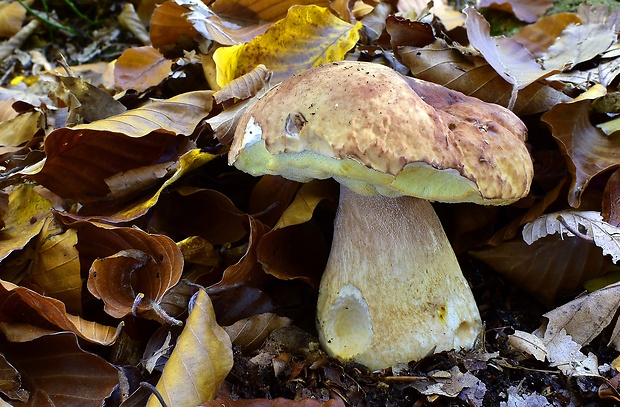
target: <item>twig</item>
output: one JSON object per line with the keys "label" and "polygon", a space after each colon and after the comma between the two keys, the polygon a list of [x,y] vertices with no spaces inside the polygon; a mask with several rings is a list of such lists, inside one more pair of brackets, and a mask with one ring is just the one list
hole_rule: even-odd
{"label": "twig", "polygon": [[1,44],[0,45],[0,60],[3,60],[13,53],[15,49],[19,49],[29,36],[39,27],[40,23],[38,20],[32,20],[23,27],[14,35],[8,40]]}

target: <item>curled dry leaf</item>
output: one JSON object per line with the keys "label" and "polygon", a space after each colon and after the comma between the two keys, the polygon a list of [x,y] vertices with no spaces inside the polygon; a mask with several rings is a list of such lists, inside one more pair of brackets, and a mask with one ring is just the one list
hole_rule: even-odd
{"label": "curled dry leaf", "polygon": [[490,27],[482,15],[473,8],[469,7],[464,10],[467,15],[466,24],[467,34],[471,44],[475,48],[483,55],[485,59],[503,79],[512,85],[512,90],[508,108],[512,109],[516,103],[518,91],[552,73],[552,70],[544,70],[536,61],[528,50],[520,43],[510,38],[490,36]]}
{"label": "curled dry leaf", "polygon": [[524,241],[529,244],[539,239],[548,235],[557,233],[561,235],[576,236],[591,242],[602,248],[604,255],[611,255],[614,263],[620,260],[620,228],[604,222],[600,212],[590,211],[565,211],[546,214],[531,222],[525,225],[523,232]]}
{"label": "curled dry leaf", "polygon": [[234,80],[213,95],[217,104],[233,98],[244,100],[252,97],[258,94],[260,90],[264,88],[271,75],[269,70],[264,65],[260,64],[251,71]]}
{"label": "curled dry leaf", "polygon": [[50,328],[50,324],[65,331],[69,331],[90,342],[102,345],[110,345],[115,341],[119,333],[119,328],[112,327],[85,320],[80,317],[67,313],[63,302],[37,293],[25,287],[21,287],[5,281],[0,280],[0,302],[4,305],[0,311],[0,321],[14,323],[30,324],[40,327]]}
{"label": "curled dry leaf", "polygon": [[31,177],[61,197],[73,199],[83,203],[93,202],[106,196],[111,191],[104,180],[118,173],[139,167],[153,164],[185,153],[186,143],[185,137],[176,135],[188,135],[192,133],[199,122],[210,112],[212,104],[212,91],[196,91],[183,94],[161,102],[155,102],[110,118],[85,125],[58,129],[49,134],[45,142],[46,159],[41,169]]}
{"label": "curled dry leaf", "polygon": [[233,345],[241,347],[244,351],[249,352],[257,349],[262,345],[264,341],[274,330],[291,325],[292,320],[288,318],[279,316],[271,313],[264,313],[243,319],[238,321],[233,325],[224,327],[224,329],[228,334],[231,339]]}
{"label": "curled dry leaf", "polygon": [[601,215],[602,215],[604,221],[614,226],[619,227],[620,225],[620,170],[615,170],[610,177],[607,183],[603,194]]}
{"label": "curled dry leaf", "polygon": [[[96,297],[103,300],[106,312],[118,319],[133,312],[145,317],[161,320],[165,315],[155,313],[164,294],[179,281],[183,267],[183,257],[177,245],[168,237],[161,235],[151,235],[137,228],[115,227],[98,223],[80,221],[71,223],[71,227],[76,229],[80,240],[78,247],[83,265],[91,264],[87,284],[88,290]],[[134,304],[139,295],[144,296],[144,300]]]}
{"label": "curled dry leaf", "polygon": [[[165,53],[166,49],[171,48],[179,41],[195,37],[198,33],[191,22],[188,21],[186,17],[187,9],[176,4],[173,0],[165,1],[154,9],[150,18],[149,35],[152,46]],[[142,5],[147,2],[141,2]]]}
{"label": "curled dry leaf", "polygon": [[580,206],[582,193],[593,177],[603,172],[620,165],[620,139],[606,136],[590,122],[589,115],[591,100],[584,100],[573,103],[562,103],[555,106],[540,118],[551,128],[552,134],[566,158],[569,171],[573,177],[568,197],[569,204],[576,208]]}
{"label": "curled dry leaf", "polygon": [[119,378],[117,369],[101,357],[83,350],[78,343],[76,336],[70,333],[59,333],[41,337],[28,342],[16,343],[0,342],[0,350],[6,358],[19,372],[23,388],[30,393],[28,400],[14,405],[27,407],[50,406],[83,407],[98,407],[102,405],[105,398],[109,396],[118,384]]}
{"label": "curled dry leaf", "polygon": [[[211,301],[205,290],[200,290],[197,294],[193,308],[188,317],[186,323],[166,364],[156,387],[168,406],[195,406],[206,401],[214,399],[221,384],[233,366],[232,344],[228,335],[217,323]],[[160,407],[160,402],[152,395],[148,400],[147,407]]]}
{"label": "curled dry leaf", "polygon": [[504,11],[511,12],[519,19],[529,23],[533,23],[550,8],[554,5],[552,0],[479,0],[477,4],[478,7],[488,7]]}
{"label": "curled dry leaf", "polygon": [[240,19],[223,16],[217,14],[204,3],[197,0],[174,0],[176,4],[184,7],[190,10],[190,13],[184,13],[185,17],[193,24],[194,29],[207,39],[212,40],[222,45],[232,45],[250,41],[257,36],[263,34],[271,25],[271,23],[265,23],[246,26],[244,21]]}
{"label": "curled dry leaf", "polygon": [[[105,119],[112,116],[120,114],[126,111],[125,107],[107,92],[79,78],[73,77],[65,77],[61,76],[59,79],[65,89],[66,89],[80,102],[80,106],[76,108],[73,112],[81,117],[84,121],[89,122]],[[118,61],[116,65],[118,68]]]}
{"label": "curled dry leaf", "polygon": [[329,7],[331,2],[328,0],[270,0],[266,1],[244,0],[216,0],[210,6],[212,11],[218,14],[234,17],[251,21],[268,21],[275,22],[285,17],[290,7],[297,5],[309,5],[311,4],[323,7]]}
{"label": "curled dry leaf", "polygon": [[[465,55],[442,40],[437,40],[432,44],[423,48],[407,47],[399,47],[398,52],[404,62],[411,70],[413,75],[418,78],[440,84],[449,88],[488,102],[508,106],[513,89],[512,85],[505,81],[488,63],[484,58],[477,56]],[[570,97],[553,88],[543,81],[537,81],[518,91],[518,97],[513,110],[516,114],[526,115],[545,112],[558,103],[570,101]]]}
{"label": "curled dry leaf", "polygon": [[[249,72],[259,64],[263,64],[272,71],[274,83],[280,82],[292,75],[322,64],[343,59],[346,54],[359,40],[359,31],[362,27],[361,23],[351,24],[336,17],[326,8],[311,5],[309,6],[294,6],[290,8],[286,17],[278,21],[263,34],[255,38],[251,42],[228,47],[218,48],[213,55],[217,68],[217,82],[222,87],[240,76]],[[289,51],[303,49],[303,53]]]}

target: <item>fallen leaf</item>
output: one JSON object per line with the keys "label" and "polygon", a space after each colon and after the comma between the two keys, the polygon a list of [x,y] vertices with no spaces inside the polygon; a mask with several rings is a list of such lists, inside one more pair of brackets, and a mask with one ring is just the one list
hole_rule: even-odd
{"label": "fallen leaf", "polygon": [[115,64],[114,73],[115,83],[118,89],[122,90],[133,89],[137,91],[142,92],[153,86],[160,84],[163,80],[171,74],[172,61],[167,59],[155,48],[151,46],[127,48],[117,60]]}
{"label": "fallen leaf", "polygon": [[500,402],[500,407],[553,407],[553,405],[548,401],[546,397],[535,392],[528,394],[523,391],[518,387],[510,386],[507,390],[507,395],[508,401],[504,402],[505,401]]}
{"label": "fallen leaf", "polygon": [[110,190],[105,180],[115,174],[135,168],[160,162],[164,157],[168,160],[176,155],[182,155],[187,147],[187,140],[180,135],[188,135],[192,133],[199,122],[210,112],[212,104],[212,91],[196,91],[182,94],[162,102],[155,102],[110,118],[83,125],[55,130],[46,138],[45,147],[47,157],[41,169],[31,176],[35,180],[63,198],[73,199],[85,203],[96,201],[109,194]]}
{"label": "fallen leaf", "polygon": [[[506,107],[510,102],[513,86],[502,78],[483,57],[464,55],[458,50],[450,46],[442,40],[437,40],[432,44],[423,48],[407,47],[399,47],[398,52],[404,62],[411,70],[413,75],[417,78],[437,83],[470,96],[478,98],[487,102],[496,103]],[[572,99],[543,81],[537,81],[518,91],[518,97],[513,110],[516,114],[525,115],[545,112],[558,103],[568,101]]]}
{"label": "fallen leaf", "polygon": [[412,382],[412,387],[427,396],[440,395],[452,398],[457,397],[464,389],[481,385],[483,386],[482,397],[487,388],[472,373],[468,372],[462,373],[459,367],[455,366],[449,371],[440,371],[430,372],[428,378],[423,378],[417,381]]}
{"label": "fallen leaf", "polygon": [[0,37],[11,37],[17,33],[21,28],[26,16],[26,9],[18,2],[2,2],[0,5]]}
{"label": "fallen leaf", "polygon": [[578,24],[582,22],[577,15],[573,13],[560,13],[542,17],[534,23],[523,27],[518,33],[511,37],[522,44],[535,56],[539,56],[551,46],[566,28],[571,24]]}
{"label": "fallen leaf", "polygon": [[[229,337],[223,329],[217,324],[214,311],[209,297],[203,289],[197,293],[193,308],[188,317],[184,329],[179,337],[159,380],[156,387],[167,405],[178,407],[191,407],[210,400],[214,399],[221,384],[233,366],[232,344]],[[157,407],[161,405],[156,397],[151,396],[146,407]]]}
{"label": "fallen leaf", "polygon": [[615,170],[607,181],[603,195],[601,214],[604,221],[616,227],[620,227],[620,170]]}
{"label": "fallen leaf", "polygon": [[31,324],[37,326],[49,328],[50,324],[63,330],[73,332],[81,338],[93,343],[107,346],[114,343],[119,333],[119,327],[111,327],[86,320],[66,312],[65,304],[60,301],[37,293],[25,287],[17,286],[11,283],[0,280],[0,302],[3,306],[0,310],[0,321],[5,322],[15,322]]}
{"label": "fallen leaf", "polygon": [[0,342],[0,350],[11,364],[18,370],[24,387],[30,394],[27,402],[20,402],[12,401],[12,406],[45,407],[61,406],[72,407],[99,407],[118,384],[118,372],[116,368],[101,357],[85,351],[79,346],[76,336],[70,333],[59,333],[38,338],[28,342],[14,343]]}
{"label": "fallen leaf", "polygon": [[286,18],[278,21],[263,34],[245,44],[218,48],[213,55],[217,68],[217,82],[222,87],[240,76],[249,72],[261,63],[273,72],[273,83],[280,82],[288,77],[305,70],[329,62],[342,60],[347,52],[357,43],[362,26],[360,22],[354,25],[339,19],[332,14],[328,9],[316,6],[294,6],[289,9]]}
{"label": "fallen leaf", "polygon": [[219,397],[212,401],[201,404],[202,407],[344,407],[344,404],[338,400],[330,400],[323,403],[314,399],[307,398],[298,400],[290,400],[282,398],[270,399],[261,399],[259,398],[248,400],[241,399],[235,400]]}
{"label": "fallen leaf", "polygon": [[267,23],[247,25],[240,19],[221,16],[214,12],[204,3],[198,0],[174,0],[178,5],[186,7],[191,12],[184,14],[185,18],[193,24],[194,29],[207,39],[212,40],[222,45],[233,45],[242,42],[250,41],[257,36],[263,34],[271,25],[271,23]]}
{"label": "fallen leaf", "polygon": [[32,139],[40,128],[39,120],[41,116],[41,112],[28,112],[9,119],[0,123],[0,146],[19,146]]}
{"label": "fallen leaf", "polygon": [[186,19],[187,9],[177,4],[173,0],[164,1],[164,2],[154,9],[150,18],[149,35],[152,46],[159,50],[164,54],[175,46],[177,42],[188,41],[196,36],[198,33],[191,22]]}
{"label": "fallen leaf", "polygon": [[515,330],[514,334],[508,336],[508,344],[516,349],[531,355],[537,360],[543,362],[546,358],[547,354],[547,350],[542,338],[527,332],[519,330]]}
{"label": "fallen leaf", "polygon": [[478,8],[487,7],[513,13],[519,19],[529,23],[533,23],[549,9],[553,6],[553,0],[480,0],[477,4]]}
{"label": "fallen leaf", "polygon": [[580,63],[588,61],[607,50],[617,39],[614,29],[601,24],[576,25],[572,24],[565,29],[557,40],[546,50],[541,59],[542,64],[545,69],[552,70],[568,70]]}
{"label": "fallen leaf", "polygon": [[[93,85],[86,82],[81,78],[61,76],[58,78],[65,88],[80,102],[80,106],[75,109],[75,113],[79,115],[85,122],[91,122],[108,118],[122,113],[126,111],[126,107],[112,97],[109,93]],[[116,66],[118,69],[118,61]]]}
{"label": "fallen leaf", "polygon": [[539,65],[528,50],[520,43],[510,38],[504,37],[490,37],[490,25],[479,12],[469,6],[463,11],[467,14],[466,25],[468,37],[472,46],[477,49],[500,76],[513,87],[510,100],[507,108],[512,109],[516,103],[518,91],[546,76],[554,72],[549,69],[545,70]]}
{"label": "fallen leaf", "polygon": [[46,218],[51,213],[52,207],[51,202],[36,192],[33,185],[24,184],[17,187],[9,193],[7,210],[3,218],[5,225],[0,231],[0,261],[4,259],[14,251],[22,249],[29,241],[39,233],[42,228]]}
{"label": "fallen leaf", "polygon": [[233,98],[244,100],[252,97],[256,95],[265,87],[271,76],[270,72],[264,65],[260,64],[251,71],[234,80],[229,83],[219,91],[214,94],[214,99],[217,104]]}
{"label": "fallen leaf", "polygon": [[231,339],[233,345],[241,347],[246,352],[252,352],[260,347],[273,330],[292,325],[292,320],[288,318],[279,316],[271,313],[263,313],[239,320],[233,325],[223,327]]}
{"label": "fallen leaf", "polygon": [[593,177],[603,172],[616,167],[620,165],[620,139],[608,137],[591,123],[589,115],[591,100],[583,100],[575,103],[560,103],[541,116],[541,120],[551,128],[552,134],[566,158],[569,171],[573,178],[568,197],[568,203],[577,209],[580,205],[582,194]]}

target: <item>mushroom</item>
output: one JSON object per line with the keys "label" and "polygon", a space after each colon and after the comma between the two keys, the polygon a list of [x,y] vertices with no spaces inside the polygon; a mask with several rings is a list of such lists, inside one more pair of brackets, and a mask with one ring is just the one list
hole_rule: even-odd
{"label": "mushroom", "polygon": [[525,144],[526,127],[512,112],[500,106],[484,102],[438,85],[404,76],[388,67],[376,63],[344,61],[317,67],[285,80],[248,108],[240,119],[229,154],[229,163],[252,175],[275,174],[301,182],[332,177],[341,184],[340,199],[335,221],[331,252],[320,284],[317,311],[317,328],[322,346],[332,356],[378,369],[418,360],[434,352],[472,348],[481,330],[482,324],[475,300],[441,224],[429,201],[470,202],[486,205],[507,205],[527,195],[533,173],[532,162]]}

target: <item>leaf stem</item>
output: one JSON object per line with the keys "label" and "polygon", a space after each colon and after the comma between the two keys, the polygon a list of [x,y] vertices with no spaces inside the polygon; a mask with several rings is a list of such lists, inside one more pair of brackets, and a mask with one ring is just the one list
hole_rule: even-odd
{"label": "leaf stem", "polygon": [[156,387],[151,384],[147,382],[140,382],[139,386],[144,388],[148,390],[157,398],[160,403],[162,407],[168,407],[166,403],[160,393],[156,388]]}

